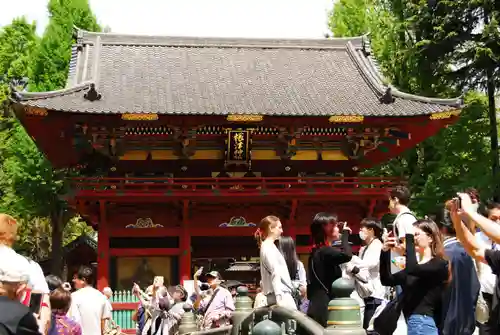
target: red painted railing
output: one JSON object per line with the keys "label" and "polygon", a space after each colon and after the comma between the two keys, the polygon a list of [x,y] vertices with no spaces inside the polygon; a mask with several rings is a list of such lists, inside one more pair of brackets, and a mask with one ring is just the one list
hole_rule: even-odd
{"label": "red painted railing", "polygon": [[387,195],[387,189],[401,183],[402,179],[391,177],[262,177],[238,178],[111,178],[88,177],[84,178],[72,178],[70,182],[77,195],[85,196],[98,195],[103,196],[107,195],[112,196],[134,195],[141,196],[184,196],[188,197],[209,196],[229,196],[233,197],[255,195],[276,195],[280,196],[299,195]]}

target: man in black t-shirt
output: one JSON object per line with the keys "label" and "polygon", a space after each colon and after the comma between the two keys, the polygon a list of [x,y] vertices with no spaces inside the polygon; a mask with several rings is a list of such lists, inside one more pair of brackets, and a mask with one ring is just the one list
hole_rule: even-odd
{"label": "man in black t-shirt", "polygon": [[488,249],[479,243],[469,228],[463,222],[475,223],[490,239],[496,243],[500,243],[500,226],[487,218],[478,213],[469,195],[463,193],[459,193],[460,200],[460,206],[458,201],[453,202],[451,212],[451,216],[457,237],[463,245],[468,254],[472,256],[475,260],[488,264],[491,268],[493,273],[497,276],[497,281],[493,296],[493,301],[489,319],[487,323],[487,331],[482,333],[500,335],[500,307],[499,303],[500,299],[500,251]]}

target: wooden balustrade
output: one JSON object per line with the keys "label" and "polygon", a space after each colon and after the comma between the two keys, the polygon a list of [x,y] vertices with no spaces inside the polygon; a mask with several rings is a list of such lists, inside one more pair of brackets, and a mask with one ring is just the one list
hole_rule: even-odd
{"label": "wooden balustrade", "polygon": [[126,291],[115,291],[110,301],[112,304],[113,309],[112,316],[113,320],[120,326],[125,333],[130,334],[135,334],[136,323],[131,319],[133,314],[137,309],[139,300],[133,295],[131,289]]}
{"label": "wooden balustrade", "polygon": [[169,196],[200,197],[228,196],[233,197],[255,195],[277,195],[281,196],[294,195],[343,195],[348,194],[361,195],[385,195],[388,188],[402,183],[401,178],[387,177],[272,177],[226,178],[128,178],[84,177],[70,179],[71,186],[78,196],[110,196],[117,195],[122,196],[126,195],[135,196]]}

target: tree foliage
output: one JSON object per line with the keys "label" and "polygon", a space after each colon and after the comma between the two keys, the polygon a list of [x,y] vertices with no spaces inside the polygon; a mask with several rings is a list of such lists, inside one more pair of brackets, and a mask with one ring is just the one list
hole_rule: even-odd
{"label": "tree foliage", "polygon": [[11,24],[4,27],[0,30],[0,106],[7,100],[9,85],[18,81],[23,78],[28,76],[30,58],[37,45],[36,27],[35,23],[28,23],[24,17],[14,19]]}
{"label": "tree foliage", "polygon": [[71,48],[74,41],[73,33],[75,27],[90,31],[100,31],[99,25],[89,6],[88,0],[50,0],[48,6],[50,19],[33,59],[30,80],[30,90],[35,91],[50,91],[63,88],[66,84],[71,53]]}
{"label": "tree foliage", "polygon": [[[45,257],[48,250],[52,249],[52,267],[55,274],[61,271],[62,254],[61,249],[66,236],[72,236],[85,230],[81,222],[73,219],[74,213],[67,207],[63,197],[67,190],[64,180],[69,172],[65,170],[55,170],[35,145],[30,137],[16,120],[4,117],[0,122],[0,187],[1,191],[0,210],[15,215],[22,222],[21,237],[17,246],[35,258]],[[73,39],[74,26],[91,31],[96,31],[100,29],[91,11],[87,0],[49,0],[48,7],[50,18],[49,23],[39,42],[35,34],[35,24],[29,24],[23,19],[15,19],[11,25],[2,28],[0,32],[0,104],[7,97],[9,84],[21,78],[29,77],[29,87],[31,91],[48,91],[63,88],[66,83]],[[43,250],[37,250],[36,245],[43,246]]]}
{"label": "tree foliage", "polygon": [[[390,161],[362,172],[366,175],[386,175],[408,177],[415,198],[414,207],[421,215],[431,213],[447,198],[467,187],[477,187],[485,198],[491,196],[490,186],[492,181],[492,176],[488,168],[490,161],[489,150],[488,101],[482,93],[470,92],[465,97],[466,105],[458,122]],[[428,44],[429,27],[423,28],[426,19],[422,17],[423,1],[416,4],[400,0],[342,0],[335,5],[330,20],[330,27],[336,37],[358,36],[362,33],[369,32],[373,52],[387,80],[405,92],[427,96],[447,97],[459,95],[461,87],[449,79],[450,63],[431,57],[423,51],[422,44]],[[359,22],[365,22],[366,27],[360,29]],[[359,6],[356,11],[352,10],[353,5]]]}

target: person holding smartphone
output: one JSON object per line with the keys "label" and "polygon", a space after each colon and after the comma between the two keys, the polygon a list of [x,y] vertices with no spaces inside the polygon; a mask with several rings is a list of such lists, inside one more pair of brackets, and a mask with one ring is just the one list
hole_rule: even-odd
{"label": "person holding smartphone", "polygon": [[[328,304],[330,300],[334,298],[331,288],[334,281],[342,277],[342,271],[340,265],[349,262],[352,257],[352,250],[348,240],[351,231],[346,222],[339,222],[336,214],[333,214],[321,212],[316,214],[310,227],[312,240],[314,244],[309,258],[308,267],[308,273],[309,283],[307,289],[307,296],[309,300],[309,304],[307,315],[324,327],[327,327],[328,311]],[[342,249],[335,247],[331,247],[333,242],[339,239],[342,230]]]}
{"label": "person holding smartphone", "polygon": [[489,310],[489,319],[480,329],[480,334],[500,334],[500,250],[489,248],[484,243],[479,243],[477,239],[471,231],[470,227],[476,224],[492,242],[500,243],[500,227],[498,223],[478,213],[474,201],[468,193],[459,193],[460,202],[453,202],[451,210],[451,218],[458,238],[469,255],[473,257],[478,262],[483,263],[490,267],[491,271],[496,277],[495,281],[492,288],[492,296],[491,307]]}
{"label": "person holding smartphone", "polygon": [[[404,269],[395,273],[391,273],[391,250],[397,247],[398,238],[390,234],[384,241],[380,258],[380,278],[383,286],[401,286],[402,292],[398,298],[400,302],[400,307],[407,321],[407,335],[438,335],[438,328],[441,323],[442,294],[450,280],[450,269],[444,254],[443,239],[438,227],[432,220],[419,220],[412,225],[407,227],[405,239],[405,254],[406,260]],[[374,330],[377,331],[377,324]]]}

